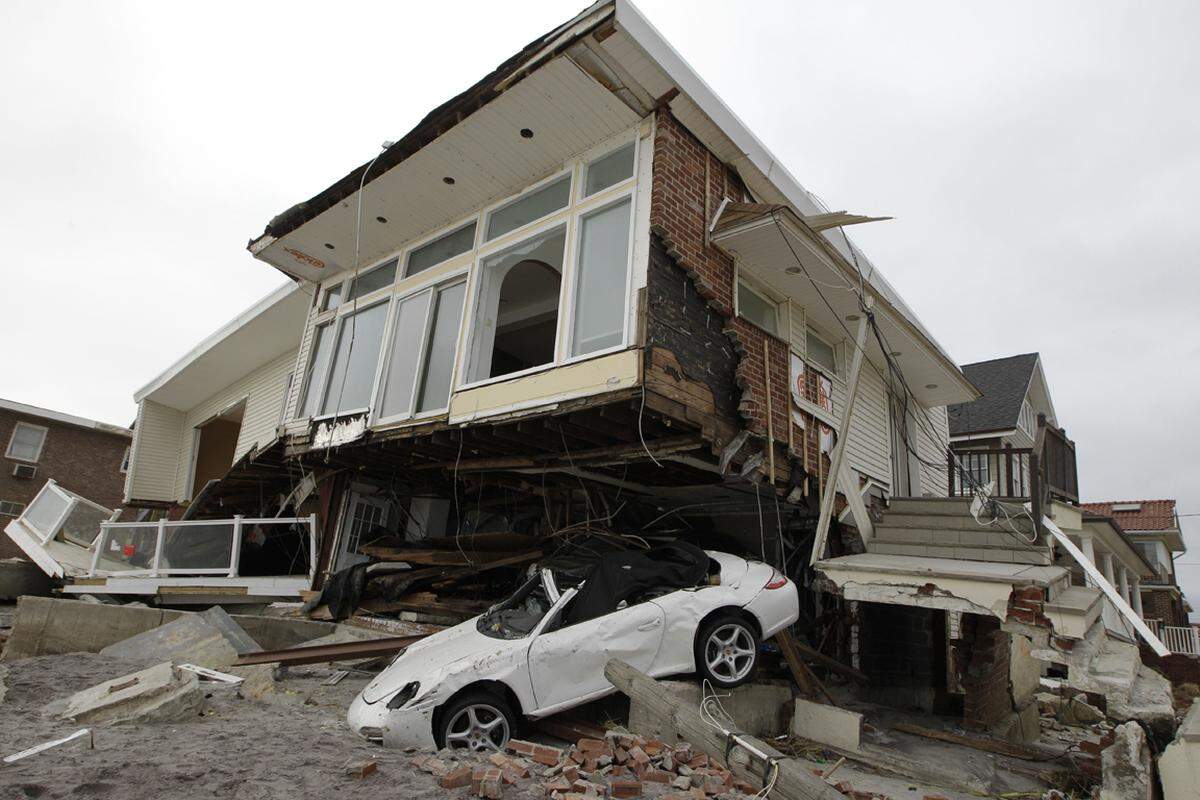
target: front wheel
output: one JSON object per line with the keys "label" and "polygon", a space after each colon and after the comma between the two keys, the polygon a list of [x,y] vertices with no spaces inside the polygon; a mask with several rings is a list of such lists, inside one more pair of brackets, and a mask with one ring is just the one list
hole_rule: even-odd
{"label": "front wheel", "polygon": [[759,639],[753,625],[735,614],[724,614],[713,618],[702,627],[696,639],[695,652],[698,671],[702,677],[723,688],[732,688],[747,682],[752,678],[758,662]]}
{"label": "front wheel", "polygon": [[460,748],[478,752],[503,751],[515,727],[515,717],[505,700],[484,692],[474,692],[465,695],[451,703],[439,717],[440,724],[435,731],[435,739],[438,747]]}

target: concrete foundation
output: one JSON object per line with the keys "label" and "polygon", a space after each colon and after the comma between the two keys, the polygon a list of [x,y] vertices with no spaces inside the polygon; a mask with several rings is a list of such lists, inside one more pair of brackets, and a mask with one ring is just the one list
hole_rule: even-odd
{"label": "concrete foundation", "polygon": [[[791,707],[792,692],[788,686],[769,684],[747,684],[731,690],[717,690],[721,697],[721,705],[732,718],[738,730],[760,738],[787,734]],[[674,744],[678,739],[670,720],[660,717],[635,700],[630,700],[629,729],[634,733]],[[698,706],[702,698],[702,688],[698,681],[680,681],[660,680],[657,685],[665,692],[683,702]]]}
{"label": "concrete foundation", "polygon": [[845,750],[856,751],[860,749],[863,718],[861,714],[832,706],[797,698],[794,702],[794,712],[791,729],[795,735],[823,744]]}
{"label": "concrete foundation", "polygon": [[1195,797],[1197,790],[1200,785],[1200,703],[1194,703],[1186,714],[1175,739],[1164,751],[1158,760],[1158,769],[1163,792],[1163,800],[1190,800]]}
{"label": "concrete foundation", "polygon": [[[249,640],[244,631],[232,632],[236,625],[220,609],[212,609],[220,614],[188,614],[165,624],[103,648],[101,655],[148,663],[168,661],[176,663],[188,663],[219,670],[228,668],[237,659],[238,651],[230,640],[238,641]],[[259,649],[251,641],[252,649]],[[214,618],[219,624],[213,624]]]}

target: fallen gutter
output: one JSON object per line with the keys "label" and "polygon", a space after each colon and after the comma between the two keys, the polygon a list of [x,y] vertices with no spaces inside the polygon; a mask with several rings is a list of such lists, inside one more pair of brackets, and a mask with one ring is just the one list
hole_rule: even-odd
{"label": "fallen gutter", "polygon": [[275,663],[287,666],[372,658],[396,653],[428,635],[424,634],[416,636],[397,637],[314,646],[289,648],[280,650],[249,653],[240,656],[231,666],[246,666]]}

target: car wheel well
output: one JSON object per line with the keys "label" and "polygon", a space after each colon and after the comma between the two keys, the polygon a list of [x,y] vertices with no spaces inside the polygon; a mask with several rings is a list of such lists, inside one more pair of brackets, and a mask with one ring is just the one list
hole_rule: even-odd
{"label": "car wheel well", "polygon": [[698,624],[696,636],[698,637],[709,621],[718,616],[725,615],[730,615],[740,617],[750,624],[758,637],[762,640],[762,628],[760,622],[752,613],[741,607],[731,606],[726,606],[715,609],[707,614]]}
{"label": "car wheel well", "polygon": [[461,688],[436,707],[433,714],[432,727],[436,732],[440,727],[443,711],[459,698],[466,694],[481,692],[493,695],[505,701],[513,712],[519,717],[523,717],[524,713],[519,699],[514,691],[506,684],[500,681],[488,680],[480,680],[469,684]]}

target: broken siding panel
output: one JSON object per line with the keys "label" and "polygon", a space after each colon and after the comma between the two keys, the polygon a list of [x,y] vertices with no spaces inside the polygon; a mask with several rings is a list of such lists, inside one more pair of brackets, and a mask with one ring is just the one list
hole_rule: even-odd
{"label": "broken siding panel", "polygon": [[132,500],[140,500],[169,502],[175,499],[175,488],[180,452],[179,443],[183,426],[184,413],[150,400],[143,400],[139,406],[135,439],[127,481],[127,496]]}
{"label": "broken siding panel", "polygon": [[293,356],[294,375],[287,399],[283,418],[285,422],[294,419],[298,409],[305,376],[307,371],[307,363],[315,329],[315,321],[319,313],[315,303],[310,309],[305,325],[298,351]]}
{"label": "broken siding panel", "polygon": [[[926,409],[926,414],[930,424],[925,423],[925,416],[920,417],[917,426],[917,450],[922,462],[920,468],[920,483],[922,495],[944,496],[948,493],[947,471],[944,465],[947,459],[945,445],[949,440],[949,430],[947,409],[943,406]],[[931,423],[933,435],[928,431]]]}
{"label": "broken siding panel", "polygon": [[295,363],[296,351],[289,351],[226,387],[184,414],[177,445],[179,454],[174,486],[174,496],[179,502],[190,498],[189,482],[196,440],[195,433],[196,427],[244,399],[246,403],[234,457],[235,461],[256,444],[262,445],[274,438],[282,404],[286,377]]}

